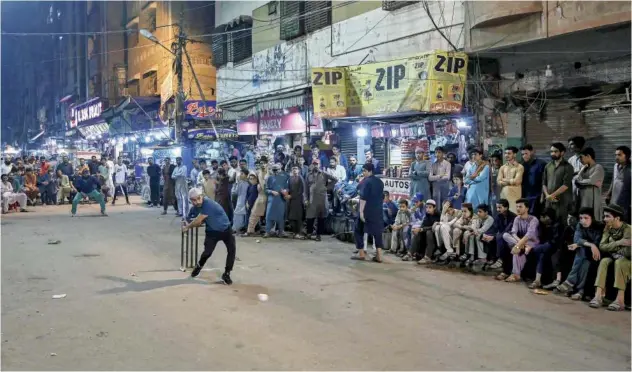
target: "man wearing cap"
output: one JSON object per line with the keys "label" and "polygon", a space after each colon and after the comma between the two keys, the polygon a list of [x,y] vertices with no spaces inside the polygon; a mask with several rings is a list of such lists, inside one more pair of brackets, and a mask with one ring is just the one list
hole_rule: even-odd
{"label": "man wearing cap", "polygon": [[373,174],[374,168],[373,163],[367,163],[363,165],[363,174],[364,178],[361,189],[359,190],[360,198],[358,211],[359,215],[354,232],[356,245],[358,253],[351,258],[355,260],[366,260],[366,253],[364,247],[363,236],[365,233],[374,238],[376,249],[376,256],[371,259],[375,262],[382,262],[382,250],[384,247],[382,236],[384,228],[384,224],[382,218],[382,200],[384,188],[383,182]]}
{"label": "man wearing cap", "polygon": [[608,306],[608,310],[615,311],[620,311],[625,309],[624,303],[626,286],[630,279],[631,275],[631,226],[622,221],[625,212],[623,208],[615,204],[610,204],[604,208],[604,221],[606,224],[599,246],[599,254],[593,253],[593,259],[597,260],[601,259],[599,266],[595,283],[595,287],[596,291],[595,296],[590,303],[590,307],[597,308],[601,308],[606,290],[606,282],[609,266],[614,262],[614,287],[618,290],[616,300]]}
{"label": "man wearing cap", "polygon": [[411,186],[410,187],[410,196],[412,197],[420,193],[424,195],[430,195],[430,184],[428,178],[429,174],[430,166],[428,161],[424,160],[424,153],[422,149],[419,148],[415,150],[416,161],[411,164],[410,169]]}
{"label": "man wearing cap", "polygon": [[189,191],[188,196],[192,206],[188,218],[193,220],[189,223],[183,222],[182,231],[186,231],[194,227],[198,227],[205,223],[205,231],[204,250],[200,257],[196,266],[191,273],[191,277],[198,276],[202,268],[211,256],[218,242],[223,241],[227,249],[227,255],[224,274],[221,276],[224,283],[228,285],[233,284],[230,275],[234,265],[236,253],[236,244],[229,219],[222,206],[204,196],[202,190],[194,188]]}
{"label": "man wearing cap", "polygon": [[74,186],[77,192],[72,201],[71,214],[73,218],[76,214],[78,203],[84,198],[91,198],[100,204],[101,215],[106,216],[105,209],[105,204],[103,196],[97,189],[98,182],[96,178],[90,175],[89,169],[84,169],[81,176],[74,179]]}
{"label": "man wearing cap", "polygon": [[266,182],[265,190],[268,197],[267,201],[265,234],[264,238],[270,237],[273,225],[276,224],[277,233],[279,237],[284,237],[286,203],[283,194],[287,193],[289,176],[284,172],[282,172],[282,165],[276,162],[272,167],[272,175],[269,176]]}

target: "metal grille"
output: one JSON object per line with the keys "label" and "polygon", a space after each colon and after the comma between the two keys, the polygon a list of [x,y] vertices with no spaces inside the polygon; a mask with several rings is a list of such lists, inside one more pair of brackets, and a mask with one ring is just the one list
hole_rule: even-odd
{"label": "metal grille", "polygon": [[280,1],[280,40],[290,40],[295,38],[304,34],[304,22],[300,15],[303,14],[305,3],[302,1]]}
{"label": "metal grille", "polygon": [[215,29],[215,33],[213,34],[211,39],[212,43],[213,65],[217,67],[224,65],[228,62],[227,55],[227,36],[230,34],[222,34],[222,32],[225,32],[225,27],[219,27]]}
{"label": "metal grille", "polygon": [[229,46],[229,52],[228,61],[237,63],[252,56],[252,25],[250,24],[243,23],[238,26],[231,29],[231,31],[236,31],[228,34],[230,39]]}
{"label": "metal grille", "polygon": [[[526,142],[532,145],[538,156],[548,161],[550,150],[550,144],[554,142],[560,142],[566,145],[569,138],[573,136],[580,136],[589,137],[587,128],[582,123],[582,118],[580,113],[577,109],[573,107],[574,101],[557,101],[549,100],[541,113],[537,113],[533,107],[527,112],[527,118],[525,126]],[[539,102],[536,102],[533,106],[538,106]]]}
{"label": "metal grille", "polygon": [[[615,156],[615,149],[619,146],[625,145],[629,147],[632,140],[630,129],[632,124],[629,107],[618,107],[616,113],[613,108],[592,112],[587,112],[583,114],[583,122],[589,133],[586,137],[587,145],[595,150],[596,161],[604,167],[606,174],[602,190],[607,190],[612,181]],[[613,95],[594,100],[587,105],[586,110],[599,109],[604,106],[609,105],[614,105],[625,100],[625,94]]]}
{"label": "metal grille", "polygon": [[410,5],[417,3],[419,1],[391,1],[383,0],[382,3],[382,9],[386,11],[391,11],[399,9],[404,7]]}
{"label": "metal grille", "polygon": [[341,130],[337,132],[341,152],[348,158],[353,155],[357,156],[357,142],[358,144],[357,138],[353,133],[351,129],[345,130]]}
{"label": "metal grille", "polygon": [[331,15],[331,1],[307,1],[305,4],[305,32],[308,33],[316,31],[330,25],[332,20]]}

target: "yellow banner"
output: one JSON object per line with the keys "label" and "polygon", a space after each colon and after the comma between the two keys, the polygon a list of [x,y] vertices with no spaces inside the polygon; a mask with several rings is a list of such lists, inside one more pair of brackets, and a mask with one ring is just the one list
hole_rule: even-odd
{"label": "yellow banner", "polygon": [[355,66],[331,68],[312,68],[312,87],[315,115],[324,118],[331,118],[349,116],[370,116],[412,111],[438,113],[457,113],[461,111],[467,74],[467,55],[463,53],[437,51],[392,61]]}

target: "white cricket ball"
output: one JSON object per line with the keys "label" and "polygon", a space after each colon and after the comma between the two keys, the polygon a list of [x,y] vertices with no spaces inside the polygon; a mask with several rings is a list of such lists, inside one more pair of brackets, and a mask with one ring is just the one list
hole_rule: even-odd
{"label": "white cricket ball", "polygon": [[257,238],[256,243],[260,243],[261,241],[262,240],[258,239]]}
{"label": "white cricket ball", "polygon": [[258,298],[259,300],[264,302],[268,300],[268,295],[266,294],[258,294]]}

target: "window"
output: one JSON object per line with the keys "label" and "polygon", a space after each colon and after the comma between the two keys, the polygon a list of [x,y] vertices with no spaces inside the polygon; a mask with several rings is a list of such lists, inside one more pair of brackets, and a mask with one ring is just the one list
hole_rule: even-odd
{"label": "window", "polygon": [[227,25],[216,28],[212,38],[213,65],[219,67],[229,62],[238,63],[252,56],[252,18],[243,16]]}
{"label": "window", "polygon": [[392,11],[420,2],[418,1],[399,1],[387,0],[383,0],[382,3],[382,9],[386,11]]}
{"label": "window", "polygon": [[149,71],[143,75],[143,83],[142,96],[154,96],[159,95],[158,86],[157,71]]}
{"label": "window", "polygon": [[156,8],[154,7],[146,10],[146,27],[149,32],[155,32],[156,28]]}
{"label": "window", "polygon": [[138,79],[136,79],[128,81],[127,86],[128,95],[137,97],[140,96],[140,91],[139,93],[140,88]]}
{"label": "window", "polygon": [[138,23],[134,23],[133,25],[128,28],[129,32],[127,38],[128,36],[128,48],[132,48],[137,46],[139,42],[139,40]]}
{"label": "window", "polygon": [[291,40],[306,33],[310,33],[331,25],[332,19],[331,11],[332,5],[332,1],[282,1],[280,4],[280,40]]}

